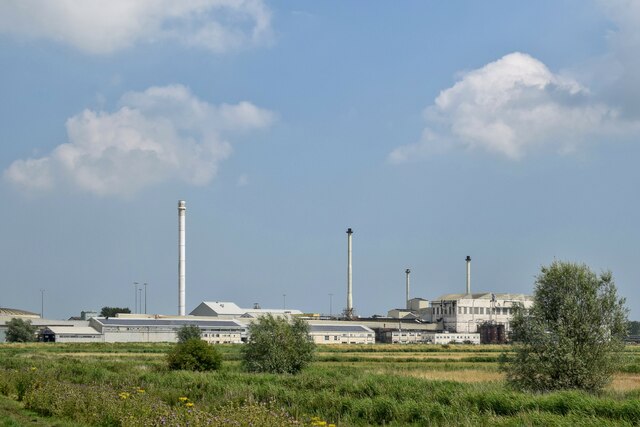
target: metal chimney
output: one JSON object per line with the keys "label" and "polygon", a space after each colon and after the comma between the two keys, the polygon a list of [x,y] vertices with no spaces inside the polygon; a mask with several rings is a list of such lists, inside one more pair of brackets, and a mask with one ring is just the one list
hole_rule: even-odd
{"label": "metal chimney", "polygon": [[178,307],[180,316],[185,316],[185,264],[186,260],[185,251],[185,228],[186,202],[183,200],[179,200],[178,205],[179,232],[178,245],[179,252],[178,273],[179,297]]}
{"label": "metal chimney", "polygon": [[411,271],[408,267],[405,271],[406,275],[406,309],[409,310],[410,308],[410,275]]}
{"label": "metal chimney", "polygon": [[467,255],[466,260],[466,293],[469,294],[471,293],[471,257]]}
{"label": "metal chimney", "polygon": [[346,231],[348,238],[348,256],[347,279],[347,306],[345,314],[348,319],[353,317],[352,289],[352,236],[353,232],[351,228]]}

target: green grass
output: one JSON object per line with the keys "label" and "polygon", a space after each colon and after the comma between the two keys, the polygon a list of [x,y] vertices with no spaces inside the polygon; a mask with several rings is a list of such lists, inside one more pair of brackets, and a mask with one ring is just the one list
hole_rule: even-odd
{"label": "green grass", "polygon": [[[316,363],[299,375],[250,374],[241,371],[239,361],[240,346],[218,346],[224,358],[223,368],[217,372],[201,373],[168,370],[162,355],[172,346],[167,344],[30,344],[0,346],[0,393],[5,401],[20,406],[19,400],[42,417],[52,416],[90,425],[147,425],[161,416],[176,422],[190,420],[192,425],[209,420],[233,420],[240,425],[293,425],[297,422],[311,426],[313,416],[342,426],[381,425],[636,425],[640,424],[640,391],[617,392],[607,391],[595,395],[579,392],[562,392],[537,395],[510,390],[502,381],[471,383],[419,379],[419,373],[431,370],[464,373],[470,370],[498,371],[498,354],[507,348],[499,346],[350,346],[320,347]],[[622,372],[633,372],[640,363],[640,351],[633,346],[626,350],[628,362]],[[8,425],[23,425],[24,419],[16,420],[5,414]],[[186,397],[193,405],[188,411],[180,397]],[[120,393],[129,393],[126,399],[121,398]]]}

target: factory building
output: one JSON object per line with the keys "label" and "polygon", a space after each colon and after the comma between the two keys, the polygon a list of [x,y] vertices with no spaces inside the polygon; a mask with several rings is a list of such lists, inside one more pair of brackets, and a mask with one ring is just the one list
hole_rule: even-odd
{"label": "factory building", "polygon": [[298,316],[303,314],[300,310],[290,309],[261,309],[257,304],[252,308],[242,308],[233,302],[203,301],[194,310],[190,312],[190,316],[199,316],[225,318],[229,319],[243,317],[251,317],[256,318],[262,315],[271,314],[275,316],[291,315]]}
{"label": "factory building", "polygon": [[317,344],[375,344],[375,333],[372,329],[360,324],[343,322],[345,323],[337,323],[331,324],[321,323],[323,324],[309,323],[309,334],[313,342]]}
{"label": "factory building", "polygon": [[476,333],[468,333],[434,332],[411,330],[388,330],[382,331],[379,335],[379,340],[384,343],[401,344],[480,344],[480,334]]}
{"label": "factory building", "polygon": [[134,316],[118,317],[109,318],[91,318],[90,325],[101,334],[103,342],[177,342],[177,330],[186,325],[195,325],[201,329],[201,337],[204,341],[215,344],[228,343],[242,343],[246,338],[246,326],[233,319],[208,319],[188,317],[160,317],[150,316],[146,317]]}
{"label": "factory building", "polygon": [[433,300],[422,316],[425,321],[441,324],[444,331],[455,332],[476,333],[480,325],[487,322],[504,325],[506,332],[510,332],[510,323],[515,305],[520,304],[528,309],[533,305],[533,299],[530,295],[505,293],[475,293],[471,294],[447,294]]}

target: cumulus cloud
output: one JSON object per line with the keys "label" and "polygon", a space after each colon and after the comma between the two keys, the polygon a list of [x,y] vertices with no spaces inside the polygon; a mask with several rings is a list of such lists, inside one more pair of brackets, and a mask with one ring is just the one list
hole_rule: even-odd
{"label": "cumulus cloud", "polygon": [[532,149],[542,146],[552,146],[556,151],[565,152],[574,150],[579,144],[594,135],[612,131],[617,124],[619,111],[603,103],[595,101],[589,90],[574,79],[551,72],[542,62],[526,54],[516,52],[463,75],[453,86],[441,92],[432,106],[428,107],[424,113],[427,124],[420,142],[395,149],[389,156],[390,161],[397,163],[409,160],[446,146],[457,146],[469,149],[478,149],[500,154],[512,159],[519,159]]}
{"label": "cumulus cloud", "polygon": [[231,154],[231,143],[224,138],[229,134],[267,127],[274,121],[274,113],[244,102],[234,105],[212,105],[197,98],[185,86],[174,85],[162,87],[152,87],[143,92],[126,93],[121,99],[120,108],[114,112],[86,110],[66,121],[68,142],[55,148],[48,156],[14,161],[4,173],[5,178],[19,187],[32,191],[44,191],[67,185],[98,195],[130,196],[149,186],[170,180],[178,180],[195,185],[206,185],[215,176],[219,163]]}
{"label": "cumulus cloud", "polygon": [[92,54],[108,54],[141,43],[176,41],[185,45],[204,48],[214,52],[221,52],[269,42],[272,36],[270,11],[261,0],[107,0],[59,0],[51,1],[29,0],[9,1],[0,2],[0,32],[21,36],[52,39]]}

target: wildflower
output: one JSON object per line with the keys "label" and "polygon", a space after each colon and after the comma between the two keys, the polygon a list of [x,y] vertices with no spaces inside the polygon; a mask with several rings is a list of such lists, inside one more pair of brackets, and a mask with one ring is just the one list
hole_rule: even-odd
{"label": "wildflower", "polygon": [[191,402],[187,402],[185,405],[186,407],[190,407],[189,408],[194,406],[195,405]]}
{"label": "wildflower", "polygon": [[138,387],[137,392],[141,394],[146,392],[145,391],[145,390],[141,388],[139,388]]}
{"label": "wildflower", "polygon": [[130,393],[126,392],[123,392],[119,393],[119,395],[120,399],[124,400],[130,397]]}
{"label": "wildflower", "polygon": [[30,369],[31,371],[35,371],[38,369],[35,367],[31,367]]}
{"label": "wildflower", "polygon": [[183,396],[178,398],[180,400],[178,401],[185,402],[188,400],[188,397],[186,397]]}

